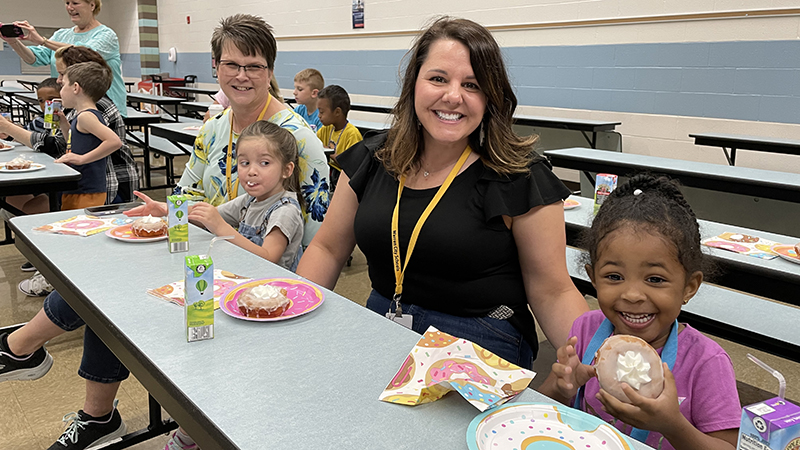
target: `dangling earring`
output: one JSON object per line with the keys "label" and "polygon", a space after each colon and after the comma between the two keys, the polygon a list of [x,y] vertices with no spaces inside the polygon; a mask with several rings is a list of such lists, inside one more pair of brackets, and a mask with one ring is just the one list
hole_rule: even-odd
{"label": "dangling earring", "polygon": [[481,123],[479,135],[479,143],[482,148],[484,145],[485,138],[484,127],[484,122],[482,121]]}
{"label": "dangling earring", "polygon": [[420,130],[421,128],[421,123],[419,119],[416,119],[416,121],[417,129]]}

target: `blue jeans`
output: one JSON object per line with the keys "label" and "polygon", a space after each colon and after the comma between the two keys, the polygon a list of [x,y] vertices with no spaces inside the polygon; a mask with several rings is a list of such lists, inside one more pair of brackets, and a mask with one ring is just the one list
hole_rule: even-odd
{"label": "blue jeans", "polygon": [[[78,374],[85,379],[101,383],[113,383],[125,380],[129,375],[129,371],[87,325],[84,335],[84,350]],[[43,308],[49,320],[65,331],[72,331],[86,324],[83,320],[66,302],[57,291],[53,291],[44,300]]]}
{"label": "blue jeans", "polygon": [[[534,360],[533,351],[517,329],[506,320],[500,320],[487,317],[460,317],[427,309],[414,305],[402,304],[403,314],[409,314],[413,316],[412,330],[420,334],[424,334],[428,327],[432,325],[441,331],[477,344],[502,358],[523,368],[532,369]],[[367,308],[383,316],[389,311],[390,307],[394,310],[394,303],[390,300],[373,290],[367,301]]]}

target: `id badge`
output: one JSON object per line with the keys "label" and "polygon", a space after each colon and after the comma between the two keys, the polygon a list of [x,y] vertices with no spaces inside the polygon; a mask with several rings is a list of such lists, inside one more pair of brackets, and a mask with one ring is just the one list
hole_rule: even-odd
{"label": "id badge", "polygon": [[386,315],[387,318],[409,329],[412,329],[413,316],[409,314],[403,314],[402,316],[398,317],[395,313],[391,312],[387,312]]}

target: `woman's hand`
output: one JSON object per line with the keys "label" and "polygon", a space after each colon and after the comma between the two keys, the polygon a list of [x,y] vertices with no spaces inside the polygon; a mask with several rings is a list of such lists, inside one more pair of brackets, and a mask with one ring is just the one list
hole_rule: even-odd
{"label": "woman's hand", "polygon": [[139,206],[130,210],[124,212],[125,215],[131,217],[136,217],[150,215],[157,217],[165,217],[168,213],[166,203],[155,201],[145,194],[138,191],[134,191],[134,195],[144,201],[144,205]]}
{"label": "woman's hand", "polygon": [[658,432],[668,437],[681,425],[684,418],[680,412],[676,386],[674,378],[666,363],[662,363],[664,371],[664,389],[660,395],[654,399],[643,397],[626,383],[621,385],[623,391],[630,400],[631,404],[623,403],[602,389],[598,393],[596,397],[603,405],[605,411],[626,423],[640,429]]}
{"label": "woman's hand", "polygon": [[220,215],[215,206],[203,202],[192,205],[189,209],[188,220],[200,223],[208,230],[218,236],[226,234],[228,225]]}
{"label": "woman's hand", "polygon": [[595,368],[589,365],[582,364],[576,352],[575,347],[578,338],[574,336],[567,340],[567,344],[557,349],[557,360],[552,366],[552,372],[556,375],[557,379],[556,385],[560,394],[566,399],[570,399],[576,395],[579,388],[586,384],[587,381],[595,376]]}
{"label": "woman's hand", "polygon": [[31,42],[36,45],[43,45],[46,39],[41,36],[32,25],[29,24],[28,21],[17,21],[13,23],[23,29],[25,33],[23,37],[19,38],[21,40],[27,40]]}

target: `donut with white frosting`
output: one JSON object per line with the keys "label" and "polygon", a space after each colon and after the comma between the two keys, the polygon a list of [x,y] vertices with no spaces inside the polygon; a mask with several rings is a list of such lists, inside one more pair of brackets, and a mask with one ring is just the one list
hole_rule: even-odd
{"label": "donut with white frosting", "polygon": [[279,289],[267,284],[253,287],[245,290],[237,299],[237,305],[241,313],[247,317],[260,318],[273,318],[281,316],[290,306],[291,302],[287,296],[287,290],[283,288]]}
{"label": "donut with white frosting", "polygon": [[168,227],[166,222],[160,218],[154,217],[151,214],[146,217],[143,217],[136,220],[131,224],[131,230],[134,235],[138,237],[156,237],[165,235],[167,233]]}
{"label": "donut with white frosting", "polygon": [[595,367],[600,387],[619,400],[626,403],[631,403],[629,399],[621,389],[621,383],[626,383],[634,389],[641,395],[648,398],[657,398],[663,390],[664,382],[664,374],[660,356],[648,343],[638,337],[627,335],[614,335],[605,340],[596,354]]}

